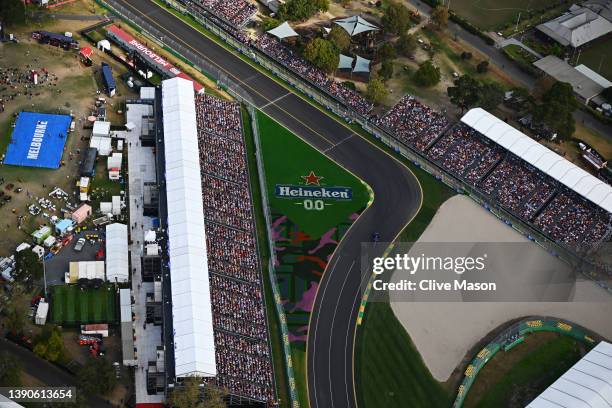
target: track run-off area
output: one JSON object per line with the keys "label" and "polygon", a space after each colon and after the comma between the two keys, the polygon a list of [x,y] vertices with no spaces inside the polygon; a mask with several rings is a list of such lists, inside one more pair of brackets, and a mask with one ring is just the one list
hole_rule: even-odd
{"label": "track run-off area", "polygon": [[[134,21],[145,28],[149,25],[209,62],[248,92],[258,108],[369,185],[374,194],[374,200],[353,225],[338,246],[325,271],[318,289],[308,330],[307,353],[307,379],[296,379],[307,382],[311,408],[335,408],[356,407],[353,354],[356,320],[361,298],[361,285],[371,275],[360,262],[362,243],[371,241],[372,233],[379,232],[381,242],[391,242],[418,212],[422,203],[422,190],[417,178],[409,169],[373,143],[355,132],[343,123],[327,114],[224,48],[151,0],[108,0],[109,5],[117,4],[141,17],[142,21]],[[385,246],[376,249],[382,256]]]}

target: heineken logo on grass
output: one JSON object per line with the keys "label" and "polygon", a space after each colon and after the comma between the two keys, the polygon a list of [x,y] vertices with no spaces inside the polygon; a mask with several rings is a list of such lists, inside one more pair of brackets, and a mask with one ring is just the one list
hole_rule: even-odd
{"label": "heineken logo on grass", "polygon": [[324,205],[323,200],[346,201],[352,200],[352,189],[348,187],[335,187],[321,186],[321,182],[325,177],[316,175],[314,171],[310,171],[308,175],[300,177],[303,181],[302,185],[286,184],[276,184],[275,189],[275,193],[278,198],[295,199],[304,199],[304,206],[307,210],[311,208],[315,209],[323,209]]}

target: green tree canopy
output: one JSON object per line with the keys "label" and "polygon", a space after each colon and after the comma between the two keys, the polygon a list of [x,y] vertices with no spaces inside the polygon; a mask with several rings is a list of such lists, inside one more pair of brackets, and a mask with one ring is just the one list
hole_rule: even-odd
{"label": "green tree canopy", "polygon": [[330,41],[320,38],[316,38],[307,44],[304,53],[304,57],[318,67],[328,73],[334,72],[337,68],[339,61],[339,56],[338,51],[334,45]]}
{"label": "green tree canopy", "polygon": [[16,281],[24,285],[28,288],[32,288],[35,281],[41,279],[43,274],[43,266],[41,261],[37,254],[27,248],[15,254],[16,270],[13,272],[13,276]]}
{"label": "green tree canopy", "polygon": [[476,68],[478,73],[485,73],[488,71],[489,63],[488,61],[480,61],[482,62],[478,63]]}
{"label": "green tree canopy", "polygon": [[399,53],[403,55],[408,57],[413,56],[416,50],[417,46],[417,42],[415,36],[407,33],[402,33],[397,43],[397,48]]}
{"label": "green tree canopy", "polygon": [[367,87],[366,96],[369,100],[375,103],[381,103],[385,99],[388,94],[388,92],[383,81],[378,78],[372,78],[368,83]]}
{"label": "green tree canopy", "polygon": [[102,357],[90,359],[81,369],[78,374],[78,381],[79,389],[83,391],[87,394],[93,394],[104,395],[110,392],[114,387],[116,383],[115,371],[110,361]]}
{"label": "green tree canopy", "polygon": [[542,103],[536,106],[534,117],[538,123],[542,123],[558,135],[559,139],[567,139],[571,137],[575,130],[575,121],[572,113],[579,107],[573,90],[570,84],[563,82],[555,82],[551,88],[542,95]]}
{"label": "green tree canopy", "polygon": [[418,69],[414,74],[413,79],[417,85],[426,87],[430,87],[438,84],[441,78],[441,74],[439,68],[434,66],[430,59],[421,64]]}
{"label": "green tree canopy", "polygon": [[380,77],[385,81],[389,79],[393,76],[394,68],[393,61],[391,60],[383,60],[381,68],[379,72]]}
{"label": "green tree canopy", "polygon": [[499,105],[503,101],[504,93],[504,89],[497,83],[484,83],[479,88],[479,105],[484,109],[489,110],[493,109]]}
{"label": "green tree canopy", "polygon": [[200,388],[201,381],[201,377],[189,377],[184,380],[182,386],[176,388],[171,392],[169,400],[169,405],[174,408],[226,408],[226,404],[224,400],[226,393],[224,390],[212,384],[207,384]]}
{"label": "green tree canopy", "polygon": [[25,23],[25,8],[24,3],[20,0],[0,0],[0,23],[4,23],[8,26],[16,26]]}
{"label": "green tree canopy", "polygon": [[22,285],[18,283],[13,286],[12,295],[6,308],[6,326],[9,331],[15,333],[21,333],[25,325],[27,313],[29,306],[29,302]]}
{"label": "green tree canopy", "polygon": [[382,61],[395,59],[397,57],[397,53],[394,47],[391,43],[387,42],[383,45],[382,45],[378,51],[379,56]]}
{"label": "green tree canopy", "polygon": [[335,23],[328,36],[328,40],[334,44],[339,51],[344,52],[349,48],[351,41],[349,34],[340,26]]}
{"label": "green tree canopy", "polygon": [[55,362],[60,360],[66,356],[66,351],[61,332],[56,326],[45,326],[43,330],[34,340],[34,352],[40,357],[52,362]]}
{"label": "green tree canopy", "polygon": [[410,27],[410,12],[404,5],[398,2],[392,0],[388,2],[381,21],[385,31],[398,35],[403,33]]}
{"label": "green tree canopy", "polygon": [[262,22],[262,27],[264,31],[268,31],[273,29],[279,26],[281,23],[279,20],[271,17],[263,17]]}
{"label": "green tree canopy", "polygon": [[305,20],[311,17],[319,11],[327,11],[329,7],[329,0],[289,0],[282,4],[281,4],[277,13],[280,20],[289,20],[293,21],[300,20]]}
{"label": "green tree canopy", "polygon": [[0,352],[0,385],[8,387],[21,385],[20,377],[21,375],[21,365],[19,361],[16,357],[5,351]]}
{"label": "green tree canopy", "polygon": [[454,80],[454,86],[448,87],[447,92],[451,102],[452,103],[460,108],[462,113],[466,110],[476,106],[479,101],[479,94],[480,82],[468,75],[464,75]]}
{"label": "green tree canopy", "polygon": [[438,5],[431,12],[431,19],[432,23],[435,27],[439,29],[443,29],[447,27],[448,24],[449,14],[448,6]]}

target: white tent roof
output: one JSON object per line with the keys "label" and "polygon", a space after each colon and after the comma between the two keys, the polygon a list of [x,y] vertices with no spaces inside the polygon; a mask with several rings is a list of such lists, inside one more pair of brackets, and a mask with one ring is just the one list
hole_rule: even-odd
{"label": "white tent roof", "polygon": [[127,288],[123,289],[119,289],[120,305],[120,314],[122,323],[128,322],[132,323],[131,304],[131,293],[130,289]]}
{"label": "white tent roof", "polygon": [[348,18],[340,19],[333,22],[342,27],[350,36],[354,36],[364,32],[378,30],[380,29],[359,16],[353,16]]}
{"label": "white tent roof", "polygon": [[368,72],[370,72],[370,62],[372,61],[363,58],[357,55],[355,65],[353,69],[353,73]]}
{"label": "white tent roof", "polygon": [[178,77],[163,81],[162,88],[163,122],[165,142],[166,186],[168,214],[168,229],[174,339],[175,372],[177,377],[183,377],[191,375],[208,376],[216,376],[216,364],[207,257],[196,119],[193,85],[190,81]]}
{"label": "white tent roof", "polygon": [[127,225],[116,223],[106,225],[106,257],[107,281],[112,282],[128,282],[129,278],[128,249],[128,238]]}
{"label": "white tent roof", "polygon": [[529,137],[481,108],[473,108],[462,117],[461,121],[479,132],[489,139],[495,142],[548,175],[602,208],[608,212],[612,212],[612,187]]}
{"label": "white tent roof", "polygon": [[339,59],[338,69],[351,69],[353,64],[354,58],[349,56],[346,56],[342,54],[340,54]]}
{"label": "white tent roof", "polygon": [[283,39],[289,37],[299,36],[299,34],[293,30],[293,29],[289,24],[288,22],[285,22],[273,29],[266,31],[270,34],[280,39]]}
{"label": "white tent roof", "polygon": [[612,406],[612,344],[602,341],[527,406],[527,408],[553,408],[557,407],[594,408],[608,408]]}

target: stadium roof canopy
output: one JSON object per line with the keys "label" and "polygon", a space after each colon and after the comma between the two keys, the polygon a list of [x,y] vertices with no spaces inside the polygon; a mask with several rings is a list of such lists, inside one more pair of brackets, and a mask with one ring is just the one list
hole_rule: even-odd
{"label": "stadium roof canopy", "polygon": [[280,39],[282,39],[290,37],[299,36],[299,34],[290,26],[288,22],[285,22],[273,29],[266,31],[270,34]]}
{"label": "stadium roof canopy", "polygon": [[346,55],[340,54],[339,59],[338,69],[351,69],[353,64],[354,58]]}
{"label": "stadium roof canopy", "polygon": [[589,8],[573,5],[569,11],[559,17],[545,23],[538,25],[537,29],[564,46],[570,45],[575,48],[583,45],[612,31],[612,23]]}
{"label": "stadium roof canopy", "polygon": [[371,61],[366,59],[359,56],[356,56],[356,61],[353,69],[353,73],[369,73],[370,71],[370,63]]}
{"label": "stadium roof canopy", "polygon": [[216,375],[216,365],[211,303],[202,194],[194,92],[192,82],[181,78],[173,78],[162,82],[162,96],[167,198],[169,253],[172,296],[172,307],[174,338],[174,358],[176,378],[194,375],[207,377]]}
{"label": "stadium roof canopy", "polygon": [[117,223],[113,223],[106,226],[106,257],[107,281],[112,282],[117,282],[121,283],[129,281],[128,243],[128,238],[127,225]]}
{"label": "stadium roof canopy", "polygon": [[560,407],[591,408],[608,408],[612,406],[612,344],[602,341],[527,406],[527,408],[553,408]]}
{"label": "stadium roof canopy", "polygon": [[376,31],[380,29],[359,16],[353,16],[348,18],[340,19],[333,22],[342,27],[351,37],[359,34],[365,32],[372,31]]}
{"label": "stadium roof canopy", "polygon": [[612,212],[612,187],[529,137],[513,127],[481,108],[473,108],[462,117],[461,121],[538,169],[602,208],[608,212]]}

